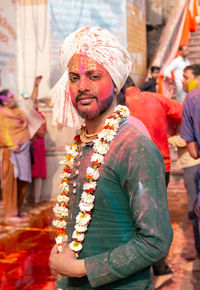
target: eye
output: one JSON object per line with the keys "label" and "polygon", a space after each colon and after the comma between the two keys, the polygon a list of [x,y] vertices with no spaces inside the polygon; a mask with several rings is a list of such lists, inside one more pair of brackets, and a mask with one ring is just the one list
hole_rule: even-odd
{"label": "eye", "polygon": [[92,74],[92,76],[91,74],[89,78],[94,81],[95,81],[101,78],[101,75],[97,74]]}
{"label": "eye", "polygon": [[70,75],[69,78],[72,83],[73,83],[79,80],[79,76],[74,75]]}

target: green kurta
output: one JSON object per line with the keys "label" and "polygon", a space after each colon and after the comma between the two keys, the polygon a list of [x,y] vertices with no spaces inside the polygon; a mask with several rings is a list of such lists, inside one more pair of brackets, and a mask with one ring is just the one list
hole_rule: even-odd
{"label": "green kurta", "polygon": [[[110,145],[110,150],[104,159],[104,163],[100,169],[100,175],[95,192],[95,200],[91,223],[88,227],[83,244],[83,248],[79,256],[80,259],[85,259],[85,263],[87,271],[87,277],[79,278],[73,278],[61,277],[57,282],[57,287],[64,289],[141,289],[153,289],[150,272],[150,266],[155,262],[165,257],[168,253],[172,238],[172,230],[169,216],[165,182],[165,172],[163,160],[161,155],[155,144],[141,133],[132,125],[126,121],[121,124],[117,134],[114,140]],[[93,142],[80,148],[82,155],[76,158],[73,172],[70,179],[70,191],[69,218],[67,228],[70,243],[75,224],[75,218],[79,211],[79,203],[85,178],[86,169],[91,163],[91,156],[93,153]],[[76,184],[76,194],[72,193],[74,181]],[[79,172],[77,176],[77,169]]]}

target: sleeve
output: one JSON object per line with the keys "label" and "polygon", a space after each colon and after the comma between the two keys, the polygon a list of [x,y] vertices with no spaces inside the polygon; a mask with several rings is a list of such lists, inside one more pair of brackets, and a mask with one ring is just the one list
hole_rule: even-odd
{"label": "sleeve", "polygon": [[146,82],[138,88],[141,90],[142,91],[147,91],[151,88],[152,84],[150,80]]}
{"label": "sleeve", "polygon": [[141,137],[147,141],[140,143],[140,146],[131,151],[123,160],[120,164],[120,168],[118,169],[121,173],[120,179],[124,190],[129,197],[130,212],[136,229],[136,237],[124,244],[116,248],[111,249],[107,252],[94,256],[86,258],[85,262],[88,278],[93,288],[107,284],[126,277],[143,270],[163,258],[167,256],[172,240],[172,230],[169,215],[167,200],[165,180],[165,171],[162,157],[156,146],[147,137]]}
{"label": "sleeve", "polygon": [[171,77],[171,72],[175,70],[177,67],[177,59],[174,59],[164,70],[164,76],[170,79],[171,79],[172,75]]}
{"label": "sleeve", "polygon": [[172,100],[164,96],[160,95],[159,96],[160,100],[164,107],[167,117],[168,118],[179,121],[181,121],[182,115],[182,113],[183,105],[178,102],[174,100]]}
{"label": "sleeve", "polygon": [[21,118],[22,124],[22,128],[24,129],[28,128],[28,121],[26,116],[22,110],[19,110]]}
{"label": "sleeve", "polygon": [[181,123],[181,137],[185,140],[189,142],[195,142],[196,140],[195,134],[194,133],[194,129],[193,120],[191,114],[191,110],[190,103],[189,105],[190,100],[186,98],[183,105],[183,113]]}

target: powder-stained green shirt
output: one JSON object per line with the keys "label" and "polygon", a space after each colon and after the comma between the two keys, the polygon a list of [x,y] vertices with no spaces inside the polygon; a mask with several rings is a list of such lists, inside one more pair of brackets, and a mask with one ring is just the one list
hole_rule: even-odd
{"label": "powder-stained green shirt", "polygon": [[[168,253],[172,238],[172,230],[169,215],[166,192],[164,163],[161,155],[155,144],[141,133],[132,125],[127,121],[123,121],[114,140],[110,145],[110,150],[104,159],[104,163],[100,169],[100,175],[95,192],[95,201],[90,224],[86,233],[83,248],[79,255],[79,259],[85,259],[85,263],[87,271],[87,276],[80,278],[69,278],[62,276],[57,280],[57,287],[64,289],[71,289],[75,290],[82,289],[153,289],[150,272],[150,266],[155,262],[165,257]],[[67,228],[67,233],[69,237],[69,243],[72,239],[72,235],[75,224],[75,218],[79,211],[78,205],[82,191],[82,187],[85,180],[86,168],[91,165],[91,157],[93,153],[93,148],[92,143],[80,148],[82,155],[75,160],[75,164],[70,181],[70,191],[69,218]],[[76,182],[77,192],[73,193],[73,183]],[[76,174],[78,169],[79,175]]]}

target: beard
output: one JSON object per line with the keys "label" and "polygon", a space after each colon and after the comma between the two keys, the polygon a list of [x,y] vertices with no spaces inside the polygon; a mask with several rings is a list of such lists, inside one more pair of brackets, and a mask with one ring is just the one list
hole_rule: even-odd
{"label": "beard", "polygon": [[104,99],[105,100],[99,101],[99,99],[95,96],[93,96],[93,100],[94,99],[96,103],[94,108],[93,109],[86,105],[84,109],[84,106],[81,107],[83,108],[79,108],[78,104],[77,104],[79,99],[82,95],[83,94],[76,96],[76,101],[75,105],[73,102],[73,104],[76,109],[79,116],[87,120],[91,120],[96,118],[100,116],[109,109],[113,101],[114,96],[113,94]]}

